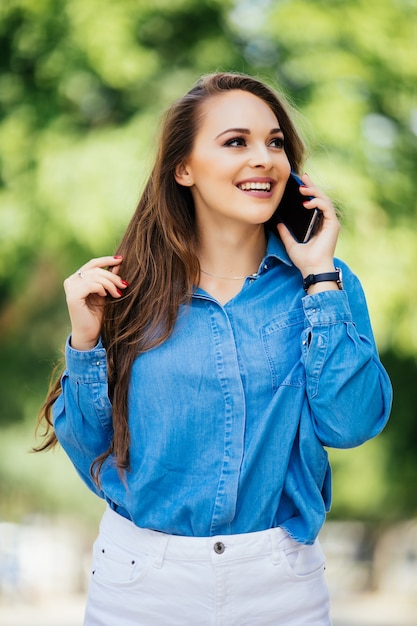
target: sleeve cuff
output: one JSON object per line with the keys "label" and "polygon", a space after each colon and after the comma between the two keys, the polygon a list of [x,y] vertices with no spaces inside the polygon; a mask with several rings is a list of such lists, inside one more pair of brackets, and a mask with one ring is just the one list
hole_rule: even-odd
{"label": "sleeve cuff", "polygon": [[325,291],[312,295],[305,296],[303,299],[303,305],[305,314],[311,326],[339,323],[340,322],[352,322],[352,316],[346,291],[342,290],[337,291],[332,290],[330,291]]}
{"label": "sleeve cuff", "polygon": [[93,349],[85,351],[79,351],[72,348],[70,344],[70,336],[67,340],[65,348],[66,366],[66,370],[69,377],[76,382],[85,383],[107,383],[108,378],[107,373],[107,361],[106,352],[100,339],[97,344]]}

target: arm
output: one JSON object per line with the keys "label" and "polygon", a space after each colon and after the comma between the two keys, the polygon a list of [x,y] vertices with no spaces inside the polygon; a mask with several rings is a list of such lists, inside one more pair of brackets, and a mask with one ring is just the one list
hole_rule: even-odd
{"label": "arm", "polygon": [[122,297],[122,290],[129,285],[117,274],[122,260],[121,256],[109,256],[90,260],[78,271],[65,280],[64,285],[72,329],[71,336],[66,347],[66,368],[61,383],[61,393],[53,407],[54,428],[57,437],[79,473],[88,486],[98,494],[97,488],[90,475],[91,464],[101,454],[108,450],[112,439],[112,421],[111,404],[108,398],[106,353],[102,345],[98,342],[101,329],[105,299],[109,294],[115,298]]}
{"label": "arm", "polygon": [[62,378],[62,392],[53,407],[54,427],[57,438],[87,486],[100,496],[101,494],[91,477],[90,471],[91,465],[95,459],[109,448],[113,436],[112,419],[112,410],[108,395],[106,353],[100,342],[94,349],[87,351],[74,350],[68,341],[66,347],[66,369]]}
{"label": "arm", "polygon": [[302,356],[306,371],[307,383],[307,394],[317,435],[325,446],[341,448],[354,447],[377,435],[386,424],[391,409],[392,391],[390,380],[379,359],[373,336],[364,294],[359,281],[345,266],[345,291],[328,291],[304,298],[303,303],[308,325],[302,336]]}
{"label": "arm", "polygon": [[[302,357],[306,371],[307,383],[307,394],[317,435],[325,447],[354,447],[379,433],[388,419],[392,400],[392,389],[388,376],[380,362],[374,340],[364,295],[358,280],[345,265],[344,270],[345,291],[339,291],[337,282],[322,282],[314,284],[308,289],[308,295],[302,300],[308,326],[302,336]],[[329,198],[315,186],[307,175],[302,176],[305,187],[300,187],[300,193],[314,198],[305,203],[306,208],[319,208],[322,212],[323,219],[320,231],[305,244],[297,243],[283,224],[278,224],[278,231],[291,259],[301,273],[300,280],[310,274],[320,274],[334,271],[334,253],[340,228],[333,206]]]}

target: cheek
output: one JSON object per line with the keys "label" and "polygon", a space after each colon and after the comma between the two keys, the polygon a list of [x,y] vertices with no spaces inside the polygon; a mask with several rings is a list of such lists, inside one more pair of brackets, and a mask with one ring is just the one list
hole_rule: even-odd
{"label": "cheek", "polygon": [[215,159],[207,157],[207,158],[199,160],[198,164],[194,165],[190,170],[195,187],[201,191],[201,193],[209,193],[225,183],[230,184],[234,178],[234,170],[230,168],[230,163],[220,158],[215,158]]}
{"label": "cheek", "polygon": [[219,159],[217,155],[213,154],[210,150],[195,149],[190,159],[187,164],[187,169],[196,181],[204,177],[208,176],[215,166]]}
{"label": "cheek", "polygon": [[195,182],[191,189],[191,191],[195,206],[197,210],[200,205],[217,205],[221,199],[225,197],[224,191],[220,193],[220,187],[218,179],[204,178]]}
{"label": "cheek", "polygon": [[283,153],[282,158],[280,161],[279,166],[282,172],[287,174],[289,178],[289,176],[291,171],[291,166],[288,158],[286,154],[287,153]]}
{"label": "cheek", "polygon": [[228,165],[218,158],[216,159],[210,158],[210,156],[206,156],[205,158],[201,158],[193,167],[194,181],[200,183],[200,185],[204,185],[207,181],[220,180],[225,177]]}

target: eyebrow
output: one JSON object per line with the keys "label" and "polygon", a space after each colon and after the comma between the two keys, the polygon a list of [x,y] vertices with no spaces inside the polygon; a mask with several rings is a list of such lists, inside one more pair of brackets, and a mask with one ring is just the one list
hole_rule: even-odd
{"label": "eyebrow", "polygon": [[[250,135],[251,133],[250,129],[244,128],[231,128],[221,132],[216,138],[216,139],[220,137],[225,134],[233,132],[234,133],[242,134],[246,135]],[[283,134],[282,130],[278,127],[276,128],[271,129],[270,134],[271,135],[279,134]]]}

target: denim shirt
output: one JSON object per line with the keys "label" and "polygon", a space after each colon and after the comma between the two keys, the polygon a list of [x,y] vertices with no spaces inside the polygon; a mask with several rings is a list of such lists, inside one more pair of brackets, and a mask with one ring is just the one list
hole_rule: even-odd
{"label": "denim shirt", "polygon": [[255,277],[248,277],[239,293],[223,306],[202,289],[197,289],[190,304],[181,307],[172,336],[161,345],[138,356],[133,364],[128,402],[131,468],[123,479],[110,456],[103,467],[100,491],[90,478],[90,467],[95,458],[109,447],[112,437],[112,407],[108,397],[106,353],[101,343],[86,353],[66,347],[66,370],[62,379],[62,392],[54,406],[54,426],[58,438],[84,482],[118,512],[139,526],[177,535],[204,536],[252,532],[280,526],[299,542],[312,543],[320,530],[331,502],[331,476],[326,447],[347,448],[357,446],[378,434],[387,422],[391,405],[391,385],[376,350],[363,291],[356,276],[338,259],[335,264],[343,269],[345,290],[305,295],[299,270],[291,263],[279,238],[270,235],[266,254]]}

